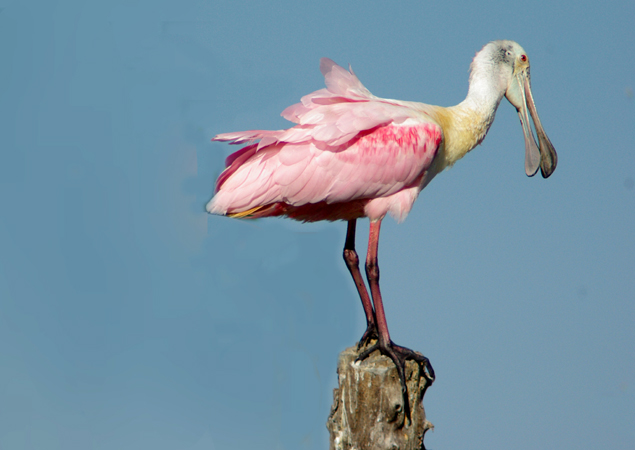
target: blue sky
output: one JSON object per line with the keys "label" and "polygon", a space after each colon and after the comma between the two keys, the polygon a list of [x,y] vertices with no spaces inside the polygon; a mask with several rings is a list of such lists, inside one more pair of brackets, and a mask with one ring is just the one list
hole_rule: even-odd
{"label": "blue sky", "polygon": [[[226,155],[237,148],[209,141],[217,133],[250,129],[279,129],[288,125],[278,113],[324,84],[317,62],[326,55],[345,67],[348,63],[374,95],[450,106],[465,98],[470,58],[490,39],[516,39],[531,56],[533,92],[542,122],[559,154],[559,167],[549,180],[525,177],[523,135],[515,110],[504,100],[485,142],[425,189],[405,223],[383,222],[379,255],[386,312],[393,340],[428,355],[439,377],[424,399],[428,416],[437,428],[425,438],[429,449],[531,448],[630,449],[635,438],[635,43],[634,2],[534,2],[521,9],[506,2],[290,2],[146,0],[108,1],[0,1],[0,449],[324,449],[338,353],[358,340],[365,326],[362,309],[341,257],[345,223],[305,225],[275,218],[250,222],[207,216],[203,211]],[[357,247],[363,258],[368,222],[360,221]]]}

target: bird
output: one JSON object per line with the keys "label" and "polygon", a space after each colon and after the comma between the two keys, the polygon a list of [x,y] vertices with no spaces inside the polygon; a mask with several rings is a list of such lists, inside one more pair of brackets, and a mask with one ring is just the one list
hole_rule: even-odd
{"label": "bird", "polygon": [[[376,350],[390,358],[397,368],[404,398],[405,417],[411,418],[405,379],[405,361],[416,360],[431,384],[436,376],[428,357],[393,343],[388,328],[379,283],[378,244],[382,221],[388,214],[401,223],[406,218],[419,194],[435,176],[453,165],[482,142],[494,120],[498,106],[504,97],[516,108],[524,135],[526,176],[534,176],[539,168],[544,179],[552,174],[557,164],[557,154],[540,121],[531,92],[529,59],[524,49],[515,41],[497,40],[488,43],[476,53],[470,65],[469,86],[466,98],[456,106],[446,107],[376,97],[360,82],[350,66],[347,70],[326,57],[319,60],[326,87],[302,97],[301,102],[286,108],[280,115],[296,125],[280,130],[255,130],[218,134],[212,140],[246,145],[226,158],[224,171],[217,178],[214,197],[205,205],[208,213],[243,219],[281,216],[305,222],[346,220],[347,226],[343,257],[355,284],[365,312],[367,327],[357,347],[364,349],[356,359],[363,360]],[[370,295],[359,269],[359,258],[355,248],[356,222],[367,217],[370,223],[365,269]],[[533,119],[538,145],[532,132],[529,116]]]}

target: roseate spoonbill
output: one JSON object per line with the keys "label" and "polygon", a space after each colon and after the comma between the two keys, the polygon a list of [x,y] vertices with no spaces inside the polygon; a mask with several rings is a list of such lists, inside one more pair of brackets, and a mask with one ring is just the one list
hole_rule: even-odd
{"label": "roseate spoonbill", "polygon": [[[419,363],[430,380],[434,381],[434,371],[427,358],[416,352],[394,344],[390,339],[379,286],[378,243],[381,222],[387,213],[400,221],[405,219],[420,192],[438,173],[451,166],[482,141],[494,119],[497,108],[504,95],[517,110],[525,138],[525,172],[532,177],[540,167],[543,178],[549,177],[556,167],[557,155],[540,122],[531,93],[529,59],[521,46],[513,41],[494,41],[485,45],[472,60],[467,98],[458,105],[448,108],[418,103],[379,98],[371,94],[361,83],[350,68],[346,70],[324,57],[320,62],[320,69],[325,78],[326,88],[309,94],[282,112],[283,117],[297,124],[286,130],[271,131],[257,130],[220,134],[213,139],[238,144],[251,143],[226,158],[226,168],[217,180],[215,195],[207,205],[207,212],[238,218],[284,216],[301,221],[344,220],[348,222],[344,251],[344,259],[356,285],[366,316],[367,328],[358,345],[367,347],[358,358],[363,359],[376,349],[393,360],[400,376],[406,417],[410,418],[404,372],[405,361],[412,358]],[[369,242],[365,268],[370,291],[369,295],[359,270],[359,260],[354,247],[356,220],[367,216],[370,221]],[[532,116],[539,143],[537,147],[527,113]]]}

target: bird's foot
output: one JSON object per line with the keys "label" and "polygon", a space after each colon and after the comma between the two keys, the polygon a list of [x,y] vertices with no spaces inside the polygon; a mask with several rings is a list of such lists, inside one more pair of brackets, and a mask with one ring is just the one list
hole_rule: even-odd
{"label": "bird's foot", "polygon": [[357,348],[358,352],[362,348],[367,346],[374,340],[378,340],[378,333],[376,324],[373,322],[368,324],[367,328],[358,343]]}
{"label": "bird's foot", "polygon": [[[365,350],[357,357],[356,361],[361,361],[365,359],[377,349],[380,353],[390,358],[394,363],[397,369],[399,375],[402,391],[404,403],[404,414],[410,424],[411,422],[411,416],[408,392],[405,375],[405,362],[408,360],[413,360],[418,363],[420,371],[431,384],[435,379],[435,375],[434,370],[428,358],[420,353],[404,347],[396,345],[391,340],[386,343],[379,339],[375,344]],[[368,332],[368,328],[362,339],[361,343]]]}

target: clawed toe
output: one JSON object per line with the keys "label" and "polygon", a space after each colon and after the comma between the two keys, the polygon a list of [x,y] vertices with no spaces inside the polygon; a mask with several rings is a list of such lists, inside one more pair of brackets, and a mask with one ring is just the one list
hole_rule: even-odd
{"label": "clawed toe", "polygon": [[407,360],[412,360],[416,361],[421,369],[423,369],[424,376],[432,383],[435,379],[435,373],[433,368],[428,358],[423,355],[419,352],[400,346],[391,343],[394,350],[403,358],[404,362]]}
{"label": "clawed toe", "polygon": [[[408,360],[413,360],[417,362],[420,369],[431,384],[435,378],[435,374],[429,359],[418,352],[393,344],[391,340],[389,343],[382,343],[380,338],[374,345],[367,348],[359,354],[356,361],[361,361],[365,359],[372,353],[377,350],[382,354],[390,358],[394,363],[398,372],[404,401],[404,414],[410,424],[411,416],[408,392],[405,375],[405,362]],[[362,341],[366,335],[366,332],[362,338]]]}

